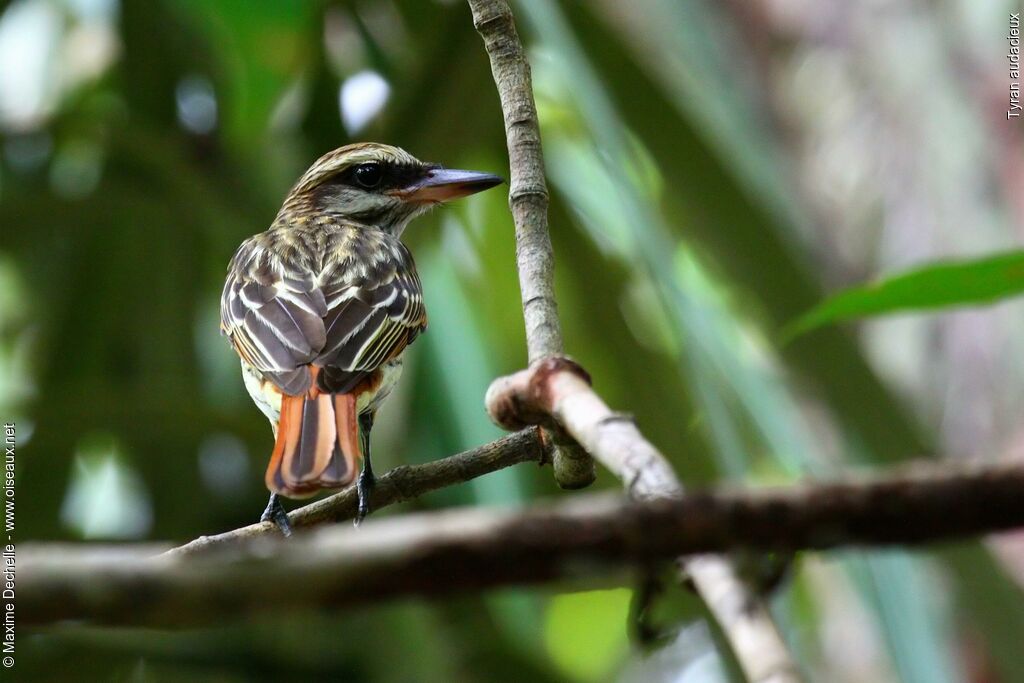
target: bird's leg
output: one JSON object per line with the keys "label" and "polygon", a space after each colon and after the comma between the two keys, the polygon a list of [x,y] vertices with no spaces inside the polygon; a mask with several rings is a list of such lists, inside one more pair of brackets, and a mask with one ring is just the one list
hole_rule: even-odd
{"label": "bird's leg", "polygon": [[261,516],[260,521],[265,522],[269,521],[275,524],[286,538],[292,535],[292,531],[289,519],[287,513],[284,509],[279,497],[278,493],[271,493],[269,501],[264,511]]}
{"label": "bird's leg", "polygon": [[374,412],[369,411],[359,415],[358,419],[359,423],[363,466],[356,483],[358,498],[358,508],[354,523],[357,527],[370,512],[370,499],[375,483],[375,477],[372,469],[370,449],[370,434],[374,420]]}

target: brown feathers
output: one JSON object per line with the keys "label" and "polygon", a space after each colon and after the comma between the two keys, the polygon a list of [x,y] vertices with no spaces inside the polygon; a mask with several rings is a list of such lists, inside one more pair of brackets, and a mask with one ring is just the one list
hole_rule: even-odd
{"label": "brown feathers", "polygon": [[306,381],[310,388],[300,396],[283,395],[275,444],[265,476],[266,485],[270,490],[292,498],[306,497],[323,488],[339,488],[352,482],[356,475],[361,452],[357,414],[358,397],[365,391],[376,391],[381,373],[374,373],[372,381],[364,381],[350,393],[342,394],[321,393],[318,387],[316,368],[304,370],[311,377]]}
{"label": "brown feathers", "polygon": [[309,372],[295,372],[308,365],[327,368],[319,387],[325,391],[344,391],[402,350],[427,325],[421,286],[411,255],[397,238],[382,232],[333,222],[314,234],[296,230],[272,230],[249,239],[236,251],[223,293],[221,305],[222,327],[242,359],[287,394],[296,395],[309,389]]}
{"label": "brown feathers", "polygon": [[338,488],[355,479],[360,457],[359,412],[372,412],[397,380],[400,354],[426,326],[422,289],[411,254],[398,238],[409,219],[427,209],[392,193],[373,191],[358,182],[368,163],[386,170],[385,176],[400,184],[424,178],[436,166],[423,164],[399,148],[368,143],[343,147],[319,158],[292,188],[271,228],[244,241],[232,258],[221,300],[221,327],[242,361],[247,390],[278,430],[265,480],[269,489],[293,498],[311,495],[321,488]]}
{"label": "brown feathers", "polygon": [[336,426],[337,439],[343,460],[337,457],[333,463],[333,471],[324,474],[334,477],[334,483],[327,486],[337,486],[347,484],[351,479],[348,473],[355,473],[357,460],[362,457],[358,433],[357,406],[358,397],[354,394],[339,394],[333,396],[334,415]]}

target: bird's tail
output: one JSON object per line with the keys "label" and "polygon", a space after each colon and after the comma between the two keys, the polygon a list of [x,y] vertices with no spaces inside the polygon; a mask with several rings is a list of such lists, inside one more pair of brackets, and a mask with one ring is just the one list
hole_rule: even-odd
{"label": "bird's tail", "polygon": [[265,477],[267,486],[270,490],[290,498],[308,497],[325,488],[340,488],[352,482],[357,474],[357,463],[361,457],[356,410],[356,393],[334,394],[317,392],[315,380],[312,388],[307,394],[296,396],[283,395],[275,444]]}

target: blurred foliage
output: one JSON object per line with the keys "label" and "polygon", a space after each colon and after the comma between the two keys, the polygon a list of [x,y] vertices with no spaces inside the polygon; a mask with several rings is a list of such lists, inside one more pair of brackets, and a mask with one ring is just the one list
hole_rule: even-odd
{"label": "blurred foliage", "polygon": [[1024,251],[1014,251],[967,262],[943,263],[896,275],[837,293],[795,321],[783,334],[786,339],[826,324],[862,317],[905,311],[991,303],[1024,293]]}
{"label": "blurred foliage", "polygon": [[[996,128],[981,74],[1001,73],[1002,8],[963,0],[934,7],[826,2],[523,0],[513,5],[531,56],[551,187],[557,290],[568,352],[583,362],[610,405],[630,411],[690,486],[717,481],[776,482],[948,451],[995,458],[1023,450],[1024,308],[1017,302],[969,314],[899,316],[851,330],[822,326],[779,346],[784,328],[809,310],[815,325],[865,313],[985,301],[1018,287],[1020,273],[998,259],[963,265],[921,266],[1020,246],[1022,129]],[[235,357],[217,332],[218,297],[227,261],[240,240],[268,225],[291,182],[321,153],[352,140],[371,139],[401,145],[423,159],[501,173],[507,168],[502,118],[485,54],[463,3],[422,1],[18,0],[0,8],[0,408],[19,423],[18,539],[186,539],[252,522],[266,502],[261,477],[272,434],[244,392]],[[436,603],[402,602],[344,613],[287,614],[200,631],[107,630],[67,625],[19,636],[18,680],[91,679],[174,680],[577,681],[722,680],[738,674],[694,595],[675,585],[658,597],[659,647],[651,651],[627,641],[631,581],[616,585],[506,591]],[[1024,561],[1007,546],[967,543],[934,551],[848,552],[800,558],[773,597],[773,607],[812,681],[1021,681]],[[480,400],[492,377],[522,367],[526,356],[507,197],[494,190],[419,220],[406,234],[423,278],[432,328],[410,351],[404,380],[378,420],[374,448],[379,468],[434,459],[496,437]],[[559,493],[546,469],[520,467],[427,496],[408,506],[515,505]],[[821,303],[823,292],[913,265],[917,269]],[[961,68],[942,71],[944,89],[928,88],[933,68],[958,60]],[[924,98],[935,108],[926,125],[910,125]],[[619,486],[602,472],[596,488]]]}

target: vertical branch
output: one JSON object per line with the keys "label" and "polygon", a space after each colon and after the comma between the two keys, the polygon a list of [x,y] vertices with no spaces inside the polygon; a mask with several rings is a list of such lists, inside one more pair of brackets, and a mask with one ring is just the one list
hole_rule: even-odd
{"label": "vertical branch", "polygon": [[[639,498],[678,498],[683,490],[664,457],[648,442],[631,422],[612,412],[591,389],[582,369],[561,357],[563,346],[553,290],[553,254],[547,222],[548,193],[545,181],[539,129],[529,68],[507,0],[468,0],[476,29],[482,36],[502,104],[511,169],[510,206],[516,224],[517,258],[531,368],[510,378],[497,379],[488,394],[488,409],[499,424],[510,426],[498,413],[512,414],[514,423],[543,424],[548,436],[566,434],[555,453],[556,478],[561,486],[575,488],[593,480],[593,463],[578,444],[583,444]],[[748,678],[758,683],[799,681],[799,675],[764,602],[749,592],[726,559],[710,556],[680,559],[681,568],[692,580],[726,634]],[[532,402],[537,410],[528,421],[515,413]]]}
{"label": "vertical branch", "polygon": [[[561,355],[564,351],[560,322],[553,290],[554,261],[547,216],[549,197],[545,177],[539,126],[533,92],[530,68],[514,24],[513,16],[506,0],[469,0],[475,26],[483,39],[502,106],[511,173],[509,202],[516,229],[516,253],[529,359],[531,363],[547,357]],[[554,442],[553,468],[556,480],[562,488],[574,489],[588,486],[595,478],[593,461],[577,443],[558,434],[547,432],[546,436]]]}
{"label": "vertical branch", "polygon": [[564,349],[557,307],[553,291],[553,251],[549,233],[547,214],[549,198],[545,177],[539,127],[533,94],[530,68],[518,37],[509,6],[503,1],[471,2],[475,26],[483,38],[500,98],[504,117],[511,176],[509,202],[516,229],[517,260],[530,363],[548,356],[562,354]]}

